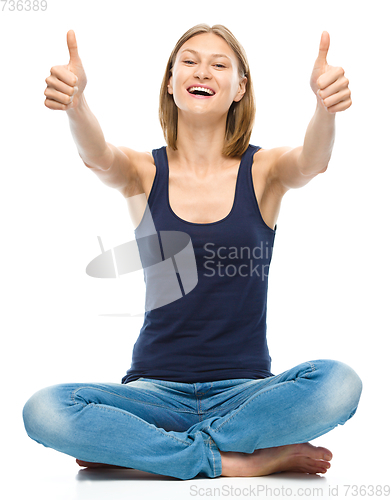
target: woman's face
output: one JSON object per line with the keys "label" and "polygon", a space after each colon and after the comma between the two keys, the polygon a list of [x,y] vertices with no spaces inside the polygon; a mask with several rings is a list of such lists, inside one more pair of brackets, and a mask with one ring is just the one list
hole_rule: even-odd
{"label": "woman's face", "polygon": [[[207,114],[226,115],[233,101],[239,101],[245,92],[246,76],[241,81],[238,75],[238,60],[236,55],[224,39],[213,33],[204,33],[192,37],[183,44],[177,54],[176,58],[168,84],[168,92],[172,94],[179,111]],[[198,86],[205,86],[213,90],[214,95],[206,97],[192,95],[188,90]]]}

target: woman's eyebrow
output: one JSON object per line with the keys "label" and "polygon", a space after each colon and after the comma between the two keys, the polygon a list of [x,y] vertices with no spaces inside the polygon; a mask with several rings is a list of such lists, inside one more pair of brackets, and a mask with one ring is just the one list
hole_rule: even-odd
{"label": "woman's eyebrow", "polygon": [[[223,54],[211,54],[210,53],[211,57],[224,57],[228,59],[230,59],[227,55]],[[188,51],[198,55],[200,54],[196,51],[192,49],[183,49],[182,52]]]}

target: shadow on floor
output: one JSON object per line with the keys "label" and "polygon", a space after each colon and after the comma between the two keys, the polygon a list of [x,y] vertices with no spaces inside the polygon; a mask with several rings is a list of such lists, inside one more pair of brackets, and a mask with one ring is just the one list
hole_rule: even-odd
{"label": "shadow on floor", "polygon": [[118,481],[125,480],[138,480],[161,481],[184,481],[181,479],[169,476],[161,475],[138,470],[118,467],[118,468],[113,467],[107,468],[101,467],[103,468],[85,468],[80,470],[75,478],[79,481],[87,480],[91,481],[99,481],[114,480]]}
{"label": "shadow on floor", "polygon": [[[169,481],[179,481],[184,482],[184,480],[179,478],[151,473],[139,470],[112,466],[111,468],[86,468],[79,470],[75,480],[82,481],[86,480],[93,481],[101,481],[114,480],[118,481],[127,480]],[[295,472],[285,472],[283,473],[277,473],[262,477],[280,481],[289,480],[293,481],[300,480],[308,482],[313,481],[317,481],[320,486],[327,481],[324,475],[299,473]],[[219,480],[234,479],[223,477],[213,478],[215,481],[221,479]],[[190,480],[205,479],[207,478],[198,476]],[[242,478],[235,478],[238,479],[251,479],[247,477]]]}

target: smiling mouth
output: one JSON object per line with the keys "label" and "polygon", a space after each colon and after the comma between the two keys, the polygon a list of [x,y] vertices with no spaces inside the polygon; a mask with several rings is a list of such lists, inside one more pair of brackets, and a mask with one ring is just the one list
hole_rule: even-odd
{"label": "smiling mouth", "polygon": [[210,97],[211,97],[216,94],[211,94],[208,90],[203,90],[200,88],[195,89],[191,87],[191,89],[188,89],[188,93],[195,96]]}

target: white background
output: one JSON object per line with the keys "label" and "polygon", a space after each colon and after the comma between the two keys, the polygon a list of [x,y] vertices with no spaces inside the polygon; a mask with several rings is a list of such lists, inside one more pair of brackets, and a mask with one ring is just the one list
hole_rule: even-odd
{"label": "white background", "polygon": [[[329,489],[338,487],[339,497],[345,498],[345,485],[387,485],[389,480],[390,416],[390,290],[391,270],[390,205],[391,161],[390,157],[391,109],[390,19],[387,1],[258,1],[156,2],[48,0],[47,12],[10,11],[10,2],[0,5],[1,227],[2,452],[3,470],[17,498],[57,499],[146,498],[191,498],[191,484],[206,488],[234,485],[240,489],[260,484],[275,488],[322,487],[324,496],[333,496]],[[133,239],[133,228],[122,194],[104,185],[81,161],[72,138],[66,112],[46,109],[44,91],[51,66],[69,63],[66,32],[73,28],[87,76],[86,100],[98,120],[108,142],[145,152],[165,145],[158,118],[159,89],[169,55],[178,39],[191,27],[201,22],[227,25],[246,50],[255,87],[257,112],[251,143],[266,148],[302,145],[306,129],[317,104],[309,82],[323,29],[329,32],[331,43],[327,59],[330,65],[343,67],[352,93],[352,107],[336,115],[336,140],[328,170],[301,189],[289,191],[283,199],[270,272],[268,315],[268,340],[275,375],[307,359],[330,358],[344,361],[355,369],[363,381],[363,394],[356,414],[349,422],[312,442],[330,448],[334,455],[329,472],[320,478],[286,473],[269,477],[182,481],[134,471],[88,473],[80,471],[72,458],[29,440],[22,422],[22,406],[33,393],[43,387],[62,382],[120,382],[131,362],[132,348],[142,324],[142,317],[102,315],[128,313],[144,293],[142,275],[128,275],[116,280],[93,279],[86,274],[85,267],[100,251],[97,236],[101,236],[105,250]],[[282,496],[276,488],[269,496]]]}

